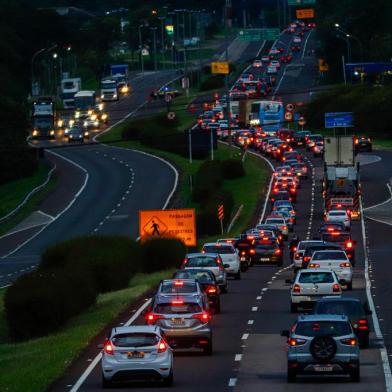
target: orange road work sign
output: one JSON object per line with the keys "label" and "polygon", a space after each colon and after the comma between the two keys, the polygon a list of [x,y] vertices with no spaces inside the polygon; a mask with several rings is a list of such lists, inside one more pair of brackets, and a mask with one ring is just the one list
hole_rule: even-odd
{"label": "orange road work sign", "polygon": [[183,241],[186,246],[196,246],[196,218],[195,209],[174,209],[172,210],[143,210],[139,211],[139,234],[142,240],[152,237],[173,237],[178,238]]}
{"label": "orange road work sign", "polygon": [[309,19],[314,18],[314,10],[313,8],[309,8],[307,9],[302,9],[296,10],[296,15],[297,19]]}

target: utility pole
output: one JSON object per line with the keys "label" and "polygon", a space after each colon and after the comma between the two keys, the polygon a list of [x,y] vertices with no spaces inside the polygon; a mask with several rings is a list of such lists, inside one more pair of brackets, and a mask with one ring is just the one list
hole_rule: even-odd
{"label": "utility pole", "polygon": [[161,22],[161,47],[162,63],[162,67],[164,70],[165,54],[165,47],[164,30],[164,22],[166,18],[167,17],[159,17],[159,19]]}
{"label": "utility pole", "polygon": [[154,69],[156,72],[158,68],[157,61],[157,55],[156,38],[156,33],[157,27],[150,27],[150,28],[153,32],[153,41],[154,59]]}
{"label": "utility pole", "polygon": [[[226,116],[228,127],[228,135],[229,145],[232,146],[231,122],[231,108],[230,101],[229,78],[229,74],[226,74],[225,77],[226,102]],[[228,64],[229,59],[228,46],[228,13],[231,8],[231,0],[227,0],[224,9],[224,22],[225,40],[226,44],[225,51],[225,60]]]}
{"label": "utility pole", "polygon": [[140,56],[141,68],[141,72],[144,73],[144,63],[143,54],[142,33],[141,28],[145,26],[141,25],[139,25],[139,42]]}

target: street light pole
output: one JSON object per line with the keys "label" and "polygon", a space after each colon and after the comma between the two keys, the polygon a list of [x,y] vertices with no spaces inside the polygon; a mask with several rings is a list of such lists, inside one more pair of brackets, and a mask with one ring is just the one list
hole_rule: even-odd
{"label": "street light pole", "polygon": [[150,27],[150,28],[153,32],[153,39],[154,57],[154,69],[156,72],[158,67],[157,64],[157,58],[156,37],[156,33],[157,27]]}
{"label": "street light pole", "polygon": [[31,95],[33,98],[34,94],[34,62],[36,58],[38,55],[46,50],[47,49],[43,48],[34,53],[32,57],[31,64]]}
{"label": "street light pole", "polygon": [[162,68],[164,68],[165,56],[165,52],[164,27],[164,22],[166,18],[167,17],[161,17],[157,18],[161,21],[161,46],[162,64]]}
{"label": "street light pole", "polygon": [[139,25],[138,32],[139,30],[139,42],[140,56],[141,68],[141,72],[144,73],[144,61],[143,57],[142,38],[142,33],[141,28],[145,26],[142,25]]}

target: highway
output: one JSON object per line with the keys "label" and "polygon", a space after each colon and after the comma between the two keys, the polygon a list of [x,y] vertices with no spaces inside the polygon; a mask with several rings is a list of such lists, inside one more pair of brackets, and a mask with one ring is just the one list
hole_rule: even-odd
{"label": "highway", "polygon": [[[279,336],[280,330],[290,328],[296,316],[290,313],[289,285],[285,281],[294,277],[286,251],[283,268],[271,266],[255,266],[242,275],[242,280],[229,282],[229,292],[222,296],[222,313],[213,317],[213,336],[214,354],[209,358],[197,353],[179,353],[175,355],[174,386],[166,390],[206,391],[312,391],[328,391],[332,389],[340,391],[390,391],[390,374],[385,375],[389,368],[381,335],[372,332],[370,348],[361,351],[361,382],[355,385],[338,377],[322,380],[315,378],[299,379],[296,384],[286,384],[285,338]],[[363,222],[355,221],[352,228],[353,238],[358,241],[353,291],[343,294],[367,300],[366,287],[370,282],[365,280],[364,270],[367,261],[365,252],[370,243],[371,282],[377,286],[372,292],[378,314],[373,313],[373,332],[381,322],[381,329],[387,348],[391,354],[392,337],[388,333],[391,329],[392,318],[388,299],[390,295],[388,245],[384,239],[391,238],[392,228],[388,225],[367,219]],[[297,210],[297,223],[294,229],[301,239],[310,239],[317,236],[322,217],[322,197],[321,193],[322,159],[303,152],[311,170],[311,178],[304,180],[298,195]],[[287,65],[283,65],[279,73],[276,93],[286,104],[294,99],[306,100],[310,94],[305,92],[314,87],[315,75],[315,59],[306,55],[306,47]],[[103,332],[97,339],[70,368],[65,377],[53,386],[52,391],[101,391],[100,366],[93,366],[99,353],[93,344],[101,343],[107,331]],[[389,182],[387,164],[392,157],[391,153],[376,153],[360,155],[361,162],[369,162],[362,168],[363,197],[365,207],[387,200],[390,195],[384,183]],[[146,302],[132,305],[124,322],[135,314],[134,324],[144,324],[143,318],[135,311]],[[281,41],[287,45],[291,42],[292,36],[283,34]],[[304,39],[308,46],[314,45],[313,37],[307,34]],[[143,384],[141,390],[148,391],[157,389],[154,385]],[[381,160],[368,158],[379,155]],[[270,209],[269,202],[266,211],[266,216]],[[90,363],[90,370],[85,372]]]}

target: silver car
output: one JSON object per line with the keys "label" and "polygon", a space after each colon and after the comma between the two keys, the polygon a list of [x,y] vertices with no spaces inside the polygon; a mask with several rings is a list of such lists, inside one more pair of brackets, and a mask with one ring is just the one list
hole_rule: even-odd
{"label": "silver car", "polygon": [[145,316],[147,324],[158,326],[164,333],[168,342],[172,348],[201,348],[206,355],[212,355],[212,332],[210,324],[211,319],[211,315],[209,311],[209,304],[207,299],[192,295],[179,295],[174,297],[171,295],[156,295],[153,300],[152,304]]}
{"label": "silver car", "polygon": [[113,383],[120,382],[138,380],[160,380],[164,385],[168,386],[172,384],[173,380],[173,355],[172,350],[166,340],[162,330],[157,326],[154,325],[150,326],[125,326],[113,328],[104,344],[98,347],[102,349],[101,369],[102,371],[102,386],[106,388],[110,387]]}
{"label": "silver car", "polygon": [[297,375],[319,375],[344,374],[349,375],[353,382],[360,382],[360,370],[359,349],[358,340],[354,333],[350,322],[346,315],[325,315],[318,314],[314,315],[300,315],[291,330],[282,331],[281,335],[287,337],[287,382],[295,382]]}

